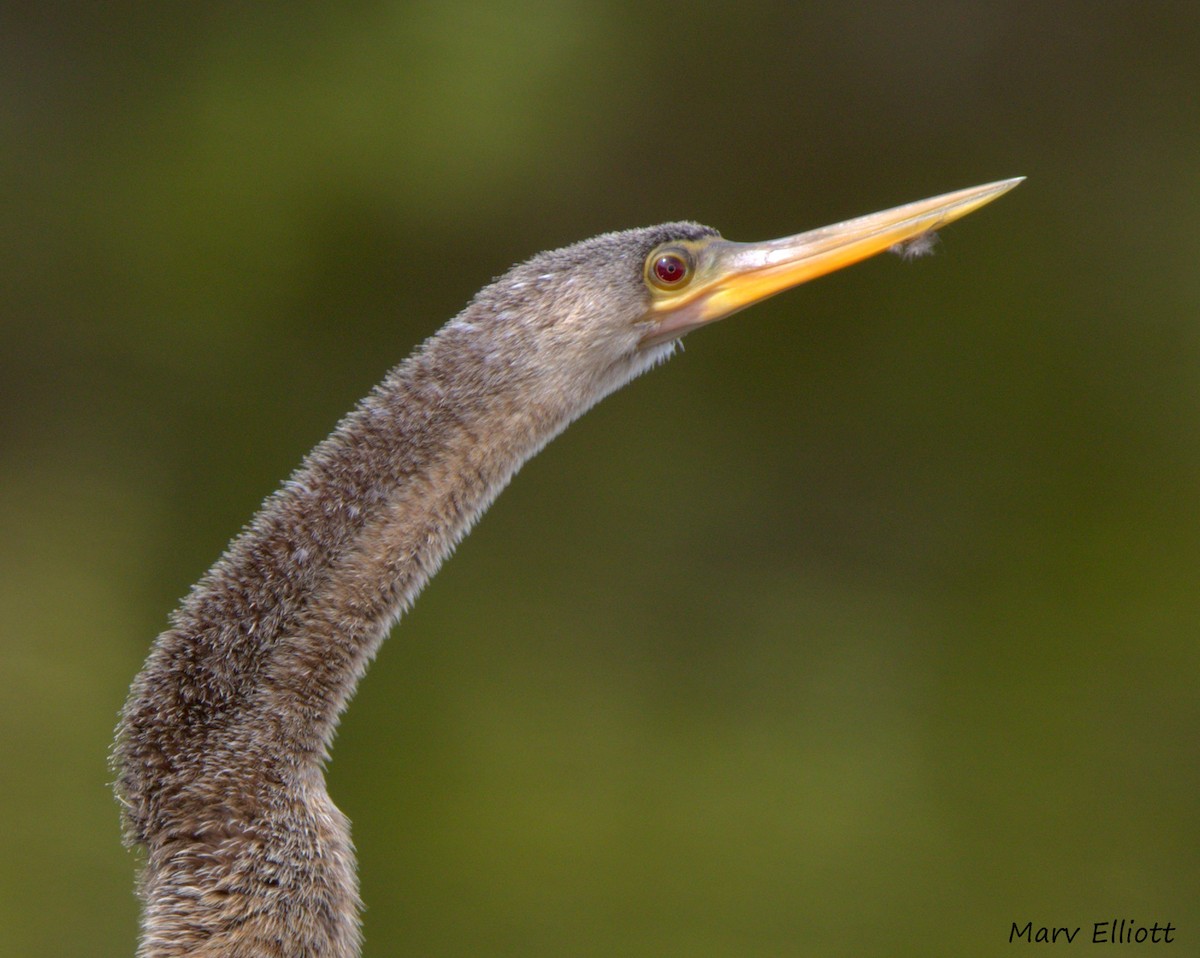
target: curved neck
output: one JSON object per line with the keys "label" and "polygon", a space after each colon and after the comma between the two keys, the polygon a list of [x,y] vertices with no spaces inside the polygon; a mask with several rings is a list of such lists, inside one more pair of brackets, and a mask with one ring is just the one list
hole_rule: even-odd
{"label": "curved neck", "polygon": [[227,768],[238,754],[214,756],[215,734],[241,747],[245,736],[283,748],[279,759],[298,766],[319,759],[345,704],[387,630],[524,461],[562,430],[580,410],[530,398],[529,371],[502,361],[482,385],[477,375],[463,388],[464,367],[477,363],[471,331],[453,323],[397,368],[305,460],[182,603],[135,683],[125,714],[123,758],[133,757],[141,735],[175,739],[167,750],[188,763]]}
{"label": "curved neck", "polygon": [[[143,956],[190,954],[202,942],[217,953],[354,955],[357,951],[357,891],[347,825],[325,794],[321,765],[340,714],[388,629],[522,463],[608,390],[573,396],[537,383],[538,369],[523,360],[528,343],[497,352],[494,327],[484,336],[470,309],[399,366],[315,449],[183,602],[135,681],[125,708],[115,756],[129,837],[147,846]],[[235,889],[226,897],[194,896],[196,887]],[[265,942],[279,939],[285,928],[289,948],[271,952]],[[278,877],[282,861],[293,884]]]}

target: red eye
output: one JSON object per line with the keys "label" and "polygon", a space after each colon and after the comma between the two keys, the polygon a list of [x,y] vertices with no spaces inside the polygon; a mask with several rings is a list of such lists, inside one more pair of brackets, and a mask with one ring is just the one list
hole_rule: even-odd
{"label": "red eye", "polygon": [[684,257],[676,253],[670,252],[659,255],[654,261],[652,267],[652,273],[655,280],[664,287],[671,287],[677,285],[687,278],[689,270],[688,264]]}

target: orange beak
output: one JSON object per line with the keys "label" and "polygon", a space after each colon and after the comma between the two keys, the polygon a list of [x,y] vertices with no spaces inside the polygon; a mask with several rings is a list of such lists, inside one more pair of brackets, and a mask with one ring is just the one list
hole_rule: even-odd
{"label": "orange beak", "polygon": [[930,198],[789,237],[757,243],[740,243],[717,239],[697,247],[694,279],[684,288],[669,291],[655,290],[649,318],[658,322],[641,342],[644,347],[675,339],[696,328],[718,320],[787,289],[842,268],[949,224],[1001,196],[1025,179],[1017,177]]}

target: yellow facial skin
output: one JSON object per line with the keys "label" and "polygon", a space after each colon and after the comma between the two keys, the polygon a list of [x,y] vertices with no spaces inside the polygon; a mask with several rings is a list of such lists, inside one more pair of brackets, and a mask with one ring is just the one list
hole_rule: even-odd
{"label": "yellow facial skin", "polygon": [[720,239],[666,244],[653,251],[646,259],[645,280],[653,298],[649,317],[655,325],[640,342],[643,347],[669,341],[792,287],[860,261],[907,240],[938,229],[983,206],[1018,185],[1025,178],[1017,177],[930,198],[785,238],[757,243],[738,243]]}

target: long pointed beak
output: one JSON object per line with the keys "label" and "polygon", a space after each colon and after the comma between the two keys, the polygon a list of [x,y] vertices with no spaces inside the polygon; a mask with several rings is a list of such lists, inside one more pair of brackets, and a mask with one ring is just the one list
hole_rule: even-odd
{"label": "long pointed beak", "polygon": [[895,245],[936,230],[985,205],[1018,185],[1025,177],[1017,177],[930,198],[789,237],[758,243],[739,243],[718,239],[696,250],[695,279],[685,288],[658,295],[651,307],[651,317],[659,320],[641,343],[645,347],[677,338],[697,327],[715,321],[794,286],[868,258]]}

